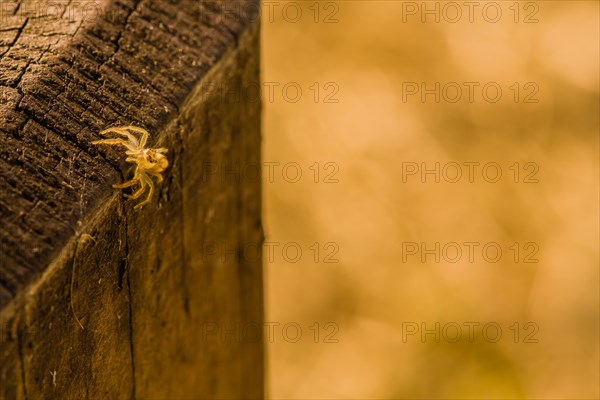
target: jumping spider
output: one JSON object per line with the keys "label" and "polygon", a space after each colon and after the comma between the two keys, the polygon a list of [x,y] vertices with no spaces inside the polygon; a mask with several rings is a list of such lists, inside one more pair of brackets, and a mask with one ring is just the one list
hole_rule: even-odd
{"label": "jumping spider", "polygon": [[[164,153],[167,153],[168,149],[164,148],[149,149],[145,147],[149,134],[146,130],[133,126],[112,127],[99,133],[105,135],[112,132],[127,138],[127,140],[120,138],[104,139],[91,142],[94,144],[121,145],[127,148],[125,152],[127,155],[126,161],[137,165],[132,179],[119,185],[113,185],[114,188],[123,189],[139,183],[140,187],[137,191],[130,195],[124,195],[130,199],[137,199],[143,194],[147,187],[149,187],[149,193],[146,199],[136,205],[133,209],[138,209],[150,202],[154,191],[154,184],[150,176],[156,177],[158,183],[163,181],[161,173],[168,167],[168,160]],[[142,134],[139,139],[134,136],[131,132]]]}

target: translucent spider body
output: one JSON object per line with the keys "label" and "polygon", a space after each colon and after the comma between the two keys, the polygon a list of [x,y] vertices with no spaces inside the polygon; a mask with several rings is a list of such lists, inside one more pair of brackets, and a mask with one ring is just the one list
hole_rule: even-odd
{"label": "translucent spider body", "polygon": [[[138,209],[151,201],[154,191],[154,183],[151,177],[155,177],[158,183],[163,181],[161,173],[168,167],[168,160],[164,154],[168,151],[166,148],[149,149],[145,147],[149,134],[146,130],[133,126],[112,127],[99,133],[105,135],[111,132],[115,133],[124,137],[98,140],[92,142],[93,144],[122,145],[127,149],[125,152],[127,156],[126,161],[137,165],[132,179],[121,184],[113,185],[114,188],[123,189],[139,183],[139,189],[130,195],[124,195],[130,199],[137,199],[149,188],[148,195],[146,199],[137,204],[133,209]],[[133,133],[141,134],[139,140]]]}

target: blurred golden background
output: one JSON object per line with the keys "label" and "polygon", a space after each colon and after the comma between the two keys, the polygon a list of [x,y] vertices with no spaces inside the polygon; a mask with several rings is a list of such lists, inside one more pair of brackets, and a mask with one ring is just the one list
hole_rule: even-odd
{"label": "blurred golden background", "polygon": [[599,5],[598,1],[473,2],[472,10],[462,2],[355,1],[264,1],[262,10],[264,135],[263,158],[272,174],[263,173],[264,191],[266,319],[273,331],[267,342],[268,393],[270,398],[301,399],[333,398],[408,399],[493,398],[570,399],[599,398],[599,157]]}

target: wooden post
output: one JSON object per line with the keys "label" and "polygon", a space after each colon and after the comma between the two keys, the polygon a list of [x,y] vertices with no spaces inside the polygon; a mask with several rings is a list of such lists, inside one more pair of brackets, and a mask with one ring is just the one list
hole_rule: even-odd
{"label": "wooden post", "polygon": [[[260,166],[260,100],[245,95],[245,89],[260,87],[258,1],[126,0],[101,2],[55,3],[46,9],[37,2],[3,3],[0,24],[0,114],[2,118],[0,145],[0,399],[199,398],[263,398],[263,345],[260,335],[263,322],[261,247],[262,243],[260,179],[249,179],[236,172],[248,165]],[[150,147],[168,147],[169,165],[151,203],[138,211],[112,185],[130,177],[121,147],[94,145],[90,142],[99,139],[98,132],[108,127],[132,124],[150,131]],[[82,329],[71,311],[71,302]]]}

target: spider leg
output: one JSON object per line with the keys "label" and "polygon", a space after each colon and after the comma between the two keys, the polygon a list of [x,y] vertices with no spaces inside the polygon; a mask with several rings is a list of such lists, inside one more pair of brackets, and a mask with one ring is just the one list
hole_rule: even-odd
{"label": "spider leg", "polygon": [[123,126],[119,128],[122,129],[133,131],[139,133],[148,133],[145,129],[131,125],[126,125],[128,126]]}
{"label": "spider leg", "polygon": [[109,128],[100,132],[101,135],[105,135],[111,132],[113,132],[123,136],[127,137],[131,143],[135,146],[138,146],[138,141],[136,137],[122,128],[112,127],[114,128]]}
{"label": "spider leg", "polygon": [[139,180],[138,178],[134,178],[122,184],[115,184],[114,183],[113,188],[121,189],[129,187],[139,182]]}
{"label": "spider leg", "polygon": [[145,129],[134,126],[128,125],[130,126],[124,126],[119,129],[127,130],[139,133],[141,133],[141,135],[139,141],[139,146],[143,148],[146,144],[149,134]]}
{"label": "spider leg", "polygon": [[153,170],[148,170],[147,173],[157,178],[157,182],[160,183],[164,180],[163,179],[162,175],[158,172],[152,171]]}
{"label": "spider leg", "polygon": [[91,143],[96,145],[101,144],[114,145],[118,144],[122,145],[126,147],[129,147],[128,143],[122,139],[104,139],[100,140],[92,141]]}
{"label": "spider leg", "polygon": [[104,139],[90,142],[93,144],[97,144],[95,145],[101,144],[114,145],[118,145],[118,144],[122,145],[128,149],[132,151],[136,151],[132,144],[122,139],[116,138],[114,139]]}
{"label": "spider leg", "polygon": [[138,209],[140,208],[144,205],[150,202],[152,198],[154,190],[154,185],[151,179],[146,176],[142,175],[141,178],[145,180],[149,187],[149,193],[146,199],[135,206],[134,209]]}
{"label": "spider leg", "polygon": [[131,195],[125,195],[125,197],[131,200],[133,200],[139,198],[143,193],[145,191],[146,183],[142,176],[141,176],[138,178],[140,183],[140,188],[135,192]]}
{"label": "spider leg", "polygon": [[143,150],[145,149],[140,149],[130,150],[132,149],[124,151],[126,152],[124,153],[129,156],[138,157],[142,155],[143,155]]}
{"label": "spider leg", "polygon": [[168,149],[166,148],[156,148],[158,149],[152,149],[156,152],[159,153],[163,153],[163,154],[168,152]]}

